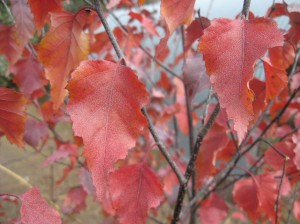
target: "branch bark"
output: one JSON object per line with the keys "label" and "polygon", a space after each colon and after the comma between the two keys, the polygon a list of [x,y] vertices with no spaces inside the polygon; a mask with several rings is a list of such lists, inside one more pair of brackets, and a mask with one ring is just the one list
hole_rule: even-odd
{"label": "branch bark", "polygon": [[197,136],[196,142],[194,146],[193,153],[190,159],[185,173],[185,177],[187,181],[184,185],[181,184],[180,187],[174,212],[172,222],[172,224],[176,224],[179,221],[182,208],[183,201],[187,188],[188,182],[194,170],[194,167],[197,157],[199,151],[204,138],[208,132],[215,120],[220,110],[220,106],[221,105],[217,104],[213,112],[205,126],[203,128]]}

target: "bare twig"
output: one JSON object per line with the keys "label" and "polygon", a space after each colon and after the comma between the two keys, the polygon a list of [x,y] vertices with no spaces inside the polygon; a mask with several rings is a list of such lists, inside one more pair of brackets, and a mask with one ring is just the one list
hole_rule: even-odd
{"label": "bare twig", "polygon": [[220,110],[220,106],[221,105],[217,104],[210,118],[206,124],[197,136],[196,142],[194,146],[193,153],[190,159],[185,173],[185,177],[187,181],[183,186],[181,183],[174,212],[173,217],[172,224],[176,224],[179,221],[182,208],[183,200],[186,192],[188,181],[190,178],[194,169],[194,167],[197,157],[199,151],[204,138],[208,132],[210,128],[214,122]]}
{"label": "bare twig", "polygon": [[242,12],[242,16],[244,16],[247,21],[248,18],[250,7],[251,0],[244,0]]}
{"label": "bare twig", "polygon": [[297,48],[295,55],[294,62],[292,66],[292,68],[289,73],[288,76],[290,78],[292,77],[296,70],[300,55],[300,48]]}
{"label": "bare twig", "polygon": [[149,129],[157,145],[164,156],[172,168],[176,175],[181,185],[186,183],[186,179],[181,173],[175,162],[165,147],[161,142],[154,128],[151,120],[145,108],[142,108],[142,111],[145,116],[147,120],[149,125]]}
{"label": "bare twig", "polygon": [[287,155],[284,159],[283,169],[282,170],[282,174],[280,180],[278,192],[274,207],[275,213],[276,214],[275,219],[275,223],[277,224],[278,222],[279,205],[280,194],[282,186],[284,175],[285,177],[286,169],[286,163],[288,159]]}
{"label": "bare twig", "polygon": [[[181,77],[173,71],[166,66],[160,61],[153,56],[147,49],[140,44],[139,43],[139,48],[151,59],[163,69],[173,76],[181,80],[182,80],[182,77]],[[112,16],[120,26],[121,27],[123,32],[127,35],[129,34],[129,33],[128,29],[124,26],[116,15],[112,12],[111,13]]]}
{"label": "bare twig", "polygon": [[32,185],[26,180],[18,174],[4,166],[0,164],[0,170],[17,180],[20,184],[26,186],[28,188],[32,188]]}
{"label": "bare twig", "polygon": [[15,23],[15,19],[11,12],[11,11],[7,5],[5,1],[6,0],[1,0],[1,1],[5,8],[11,18],[13,22],[14,23]]}
{"label": "bare twig", "polygon": [[94,3],[95,9],[103,25],[110,40],[119,59],[124,59],[124,56],[120,47],[112,31],[111,30],[109,25],[105,17],[99,0],[94,0]]}
{"label": "bare twig", "polygon": [[297,200],[299,193],[299,186],[300,186],[299,182],[295,184],[294,191],[289,201],[288,217],[287,218],[286,224],[290,224],[292,219],[292,215],[295,202]]}

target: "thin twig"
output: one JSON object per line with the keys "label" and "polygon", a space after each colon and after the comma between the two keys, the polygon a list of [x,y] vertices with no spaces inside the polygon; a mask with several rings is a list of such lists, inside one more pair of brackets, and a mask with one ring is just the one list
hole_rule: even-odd
{"label": "thin twig", "polygon": [[15,19],[10,10],[5,1],[6,0],[1,0],[1,1],[5,8],[11,18],[13,22],[14,23],[15,23]]}
{"label": "thin twig", "polygon": [[300,55],[300,48],[297,48],[295,55],[294,62],[292,66],[292,68],[289,73],[288,76],[290,78],[292,77],[296,70]]}
{"label": "thin twig", "polygon": [[280,179],[279,187],[277,196],[274,207],[275,213],[276,214],[275,219],[275,224],[279,223],[278,222],[279,205],[280,194],[282,186],[284,175],[285,177],[286,169],[286,163],[288,159],[287,155],[284,159],[284,162],[282,171],[282,175]]}
{"label": "thin twig", "polygon": [[209,93],[206,101],[205,102],[205,107],[203,115],[202,124],[203,125],[204,125],[206,117],[208,112],[208,108],[213,94],[213,87],[211,86],[209,90]]}
{"label": "thin twig", "polygon": [[155,141],[155,142],[169,164],[172,168],[176,175],[181,185],[186,183],[186,179],[182,174],[175,162],[167,150],[158,137],[158,136],[155,130],[152,122],[149,115],[148,114],[146,109],[142,107],[142,111],[145,116],[147,120],[149,125],[149,129]]}
{"label": "thin twig", "polygon": [[[137,46],[151,59],[163,69],[173,76],[181,80],[183,80],[182,77],[181,77],[173,71],[166,66],[160,61],[153,56],[147,49],[140,44]],[[120,26],[123,32],[127,35],[129,35],[129,33],[128,29],[124,26],[116,15],[112,12],[111,13],[112,16]]]}
{"label": "thin twig", "polygon": [[300,186],[299,182],[295,184],[293,195],[291,197],[289,201],[290,201],[289,206],[287,219],[286,224],[290,224],[292,219],[292,215],[295,202],[297,200],[299,193],[299,186]]}
{"label": "thin twig", "polygon": [[29,182],[19,175],[13,171],[0,164],[0,170],[4,172],[15,179],[19,182],[21,183],[19,184],[26,186],[28,188],[32,188],[32,186]]}
{"label": "thin twig", "polygon": [[194,146],[193,153],[190,159],[185,173],[185,177],[187,181],[183,186],[181,183],[174,212],[172,222],[172,224],[176,224],[179,221],[182,208],[183,200],[186,192],[188,181],[190,178],[194,169],[194,167],[197,157],[199,151],[204,138],[208,132],[210,128],[214,122],[220,110],[220,104],[218,103],[215,108],[207,123],[206,124],[197,136],[196,142]]}
{"label": "thin twig", "polygon": [[109,25],[105,17],[99,0],[94,0],[94,3],[95,9],[103,25],[110,40],[119,59],[124,59],[124,56],[120,47],[112,31],[111,30]]}
{"label": "thin twig", "polygon": [[262,138],[260,138],[260,141],[262,141],[268,145],[282,157],[285,159],[285,158],[290,159],[288,156],[283,153],[276,147],[268,141]]}
{"label": "thin twig", "polygon": [[250,7],[251,0],[244,0],[242,12],[242,16],[244,16],[247,21],[248,18]]}

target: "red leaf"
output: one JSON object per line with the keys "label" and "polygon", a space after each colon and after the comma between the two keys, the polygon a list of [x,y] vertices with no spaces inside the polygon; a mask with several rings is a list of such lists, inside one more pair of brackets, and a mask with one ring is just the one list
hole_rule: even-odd
{"label": "red leaf", "polygon": [[70,157],[78,157],[78,149],[77,145],[71,144],[61,144],[58,149],[53,152],[51,156],[47,157],[47,158],[44,162],[44,166],[48,166],[56,162],[57,161]]}
{"label": "red leaf", "polygon": [[277,96],[279,95],[282,90],[286,87],[287,87],[288,80],[287,75],[285,70],[273,66],[268,58],[264,58],[262,61],[264,66],[266,81],[266,100],[272,100]]}
{"label": "red leaf", "polygon": [[209,26],[210,25],[210,21],[206,18],[205,17],[201,17],[201,22],[199,18],[195,18],[191,24],[187,27],[185,34],[185,50],[188,50],[190,47],[191,49],[192,44],[203,35],[203,30]]}
{"label": "red leaf", "polygon": [[192,22],[194,8],[195,0],[162,0],[161,3],[161,15],[165,18],[170,34],[172,34],[178,26],[184,23],[184,24],[188,24]]}
{"label": "red leaf", "polygon": [[67,87],[70,92],[70,100],[68,106],[68,111],[73,122],[73,128],[76,135],[82,137],[84,142],[85,148],[83,154],[86,160],[94,182],[97,192],[98,199],[103,202],[106,200],[108,175],[114,169],[114,165],[117,160],[125,158],[129,149],[135,146],[136,139],[147,124],[146,120],[140,111],[141,107],[147,103],[147,93],[144,86],[130,68],[122,65],[107,61],[95,61],[89,60],[81,63],[79,67],[73,72],[72,77]]}
{"label": "red leaf", "polygon": [[121,223],[146,223],[147,213],[150,208],[156,208],[160,203],[162,199],[163,191],[162,186],[154,172],[150,168],[144,164],[137,164],[123,167],[116,171],[112,174],[110,180],[111,194],[113,205],[116,210],[119,217]]}
{"label": "red leaf", "polygon": [[21,147],[24,145],[23,140],[23,136],[25,129],[25,116],[24,112],[27,99],[26,101],[25,97],[22,94],[10,89],[5,88],[1,87],[0,90],[0,132],[3,132],[7,137],[10,142],[17,145]]}
{"label": "red leaf", "polygon": [[87,194],[83,189],[81,186],[79,187],[75,187],[70,189],[64,200],[63,207],[62,205],[62,210],[63,212],[68,214],[73,213],[78,213],[86,208],[86,202],[85,202]]}
{"label": "red leaf", "polygon": [[295,55],[295,51],[293,47],[290,43],[286,42],[284,42],[284,44],[285,45],[272,48],[269,49],[269,55],[271,63],[272,64],[276,67],[280,68],[284,70],[288,68],[289,66],[293,64]]}
{"label": "red leaf", "polygon": [[135,19],[139,21],[143,26],[146,29],[153,35],[159,36],[159,35],[155,28],[155,25],[152,20],[146,17],[145,15],[133,12],[130,12],[129,15],[130,16]]}
{"label": "red leaf", "polygon": [[228,144],[228,140],[229,141],[227,136],[226,129],[215,123],[209,131],[207,135],[205,137],[201,146],[196,162],[196,176],[197,182],[196,184],[199,189],[202,186],[204,179],[210,176],[215,174],[216,170],[215,164],[216,162],[217,153]]}
{"label": "red leaf", "polygon": [[35,31],[35,28],[33,20],[33,16],[31,13],[27,0],[11,0],[12,13],[13,13],[15,20],[16,32],[19,38],[18,39],[20,42],[22,47],[24,47],[33,35]]}
{"label": "red leaf", "polygon": [[190,102],[192,102],[193,99],[196,94],[199,93],[205,89],[210,87],[210,85],[209,78],[206,72],[205,64],[203,60],[203,56],[198,54],[199,55],[196,55],[192,58],[187,58],[183,67],[183,80],[186,87]]}
{"label": "red leaf", "polygon": [[79,176],[80,182],[84,190],[88,193],[94,196],[96,195],[96,193],[95,186],[93,184],[90,172],[86,169],[85,168],[81,168],[79,174]]}
{"label": "red leaf", "polygon": [[299,221],[300,221],[300,201],[296,201],[294,204],[293,209],[294,214],[296,219]]}
{"label": "red leaf", "polygon": [[48,127],[46,123],[42,121],[38,121],[33,119],[28,119],[26,123],[26,126],[24,136],[24,141],[28,144],[36,148],[38,147],[39,143],[43,143],[42,144],[46,142],[48,138]]}
{"label": "red leaf", "polygon": [[217,19],[212,22],[211,26],[204,31],[199,48],[203,53],[206,64],[207,71],[210,76],[210,80],[214,85],[214,89],[218,95],[221,107],[225,108],[229,119],[234,119],[234,128],[237,132],[239,139],[239,143],[243,140],[249,123],[253,118],[253,113],[252,104],[254,97],[252,90],[248,86],[249,82],[253,77],[253,66],[256,60],[264,55],[268,48],[282,45],[283,41],[282,35],[277,27],[275,22],[264,18],[258,18],[249,21],[243,20]]}
{"label": "red leaf", "polygon": [[199,210],[200,219],[202,224],[217,224],[222,223],[222,222],[226,217],[228,213],[228,209],[226,204],[222,198],[215,193],[212,193],[209,197],[209,198],[204,201],[201,206]]}
{"label": "red leaf", "polygon": [[33,35],[35,28],[32,20],[32,16],[29,8],[27,4],[27,0],[11,0],[12,9],[12,13],[13,13],[16,21],[14,25],[10,26],[0,25],[0,54],[5,54],[9,62],[15,63],[19,57],[22,53],[24,47],[28,41]]}
{"label": "red leaf", "polygon": [[89,45],[88,36],[83,31],[87,11],[83,10],[74,15],[67,12],[51,13],[51,27],[49,31],[42,40],[38,47],[38,58],[40,62],[44,64],[47,78],[50,82],[51,86],[51,95],[53,99],[54,109],[57,110],[62,103],[66,95],[66,91],[65,89],[70,72],[77,67],[81,60],[87,59]]}
{"label": "red leaf", "polygon": [[22,201],[21,210],[20,209],[22,223],[27,224],[38,224],[53,223],[58,224],[62,223],[61,220],[59,213],[48,205],[46,201],[44,200],[40,194],[39,190],[36,188],[32,188],[21,196],[20,199]]}
{"label": "red leaf", "polygon": [[61,5],[61,0],[37,0],[39,1],[33,0],[28,0],[29,2],[30,7],[34,16],[34,20],[37,28],[39,32],[43,27],[44,27],[45,23],[50,22],[50,19],[49,12],[57,12],[62,10],[63,9]]}
{"label": "red leaf", "polygon": [[238,206],[245,210],[250,218],[253,222],[258,219],[259,219],[262,213],[263,212],[269,219],[274,221],[275,217],[275,212],[274,207],[278,192],[277,187],[277,182],[271,173],[266,173],[261,175],[239,180],[239,181],[235,183],[233,191],[233,195],[234,199]]}
{"label": "red leaf", "polygon": [[[289,157],[289,159],[290,160],[286,161],[286,168],[287,172],[296,170],[296,168],[293,162],[295,155],[293,151],[293,149],[295,146],[294,144],[289,141],[282,141],[284,142],[279,142],[274,144],[275,147],[281,152],[285,155]],[[269,148],[265,153],[265,162],[270,165],[273,169],[281,171],[283,167],[285,158],[277,153],[275,150],[270,147]]]}
{"label": "red leaf", "polygon": [[32,57],[27,57],[27,58],[19,60],[17,63],[12,66],[12,72],[15,73],[13,81],[16,83],[20,90],[22,92],[29,95],[33,93],[33,92],[42,88],[46,83],[47,85],[47,81],[44,77],[44,73],[43,69],[41,65],[37,60]]}
{"label": "red leaf", "polygon": [[11,26],[1,25],[0,23],[0,54],[5,54],[8,61],[12,63],[15,63],[18,59],[18,58],[21,54],[23,50],[23,46],[20,45],[20,41],[16,31],[16,27],[15,25]]}

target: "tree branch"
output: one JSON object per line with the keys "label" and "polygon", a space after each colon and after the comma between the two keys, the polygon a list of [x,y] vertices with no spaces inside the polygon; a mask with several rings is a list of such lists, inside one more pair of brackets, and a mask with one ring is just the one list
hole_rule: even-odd
{"label": "tree branch", "polygon": [[173,217],[172,224],[176,224],[179,221],[182,208],[183,201],[186,191],[188,183],[194,169],[194,167],[197,157],[199,151],[204,138],[208,132],[215,120],[220,110],[220,106],[218,102],[215,108],[207,123],[206,124],[197,136],[196,142],[194,146],[193,153],[190,159],[185,173],[185,177],[187,181],[183,186],[181,183],[174,212]]}
{"label": "tree branch", "polygon": [[104,13],[102,9],[101,4],[99,0],[94,0],[94,7],[102,23],[109,38],[119,59],[124,59],[124,56],[120,47],[113,33],[110,28],[108,23],[104,15]]}
{"label": "tree branch", "polygon": [[250,7],[251,0],[244,0],[242,12],[242,16],[244,16],[247,21],[248,18]]}
{"label": "tree branch", "polygon": [[157,145],[167,161],[172,168],[176,175],[179,181],[182,185],[186,183],[186,179],[181,173],[175,162],[170,155],[167,150],[158,137],[158,136],[155,130],[152,122],[150,119],[150,117],[147,112],[145,108],[142,108],[142,111],[146,118],[148,122],[149,126],[150,133],[151,133]]}

